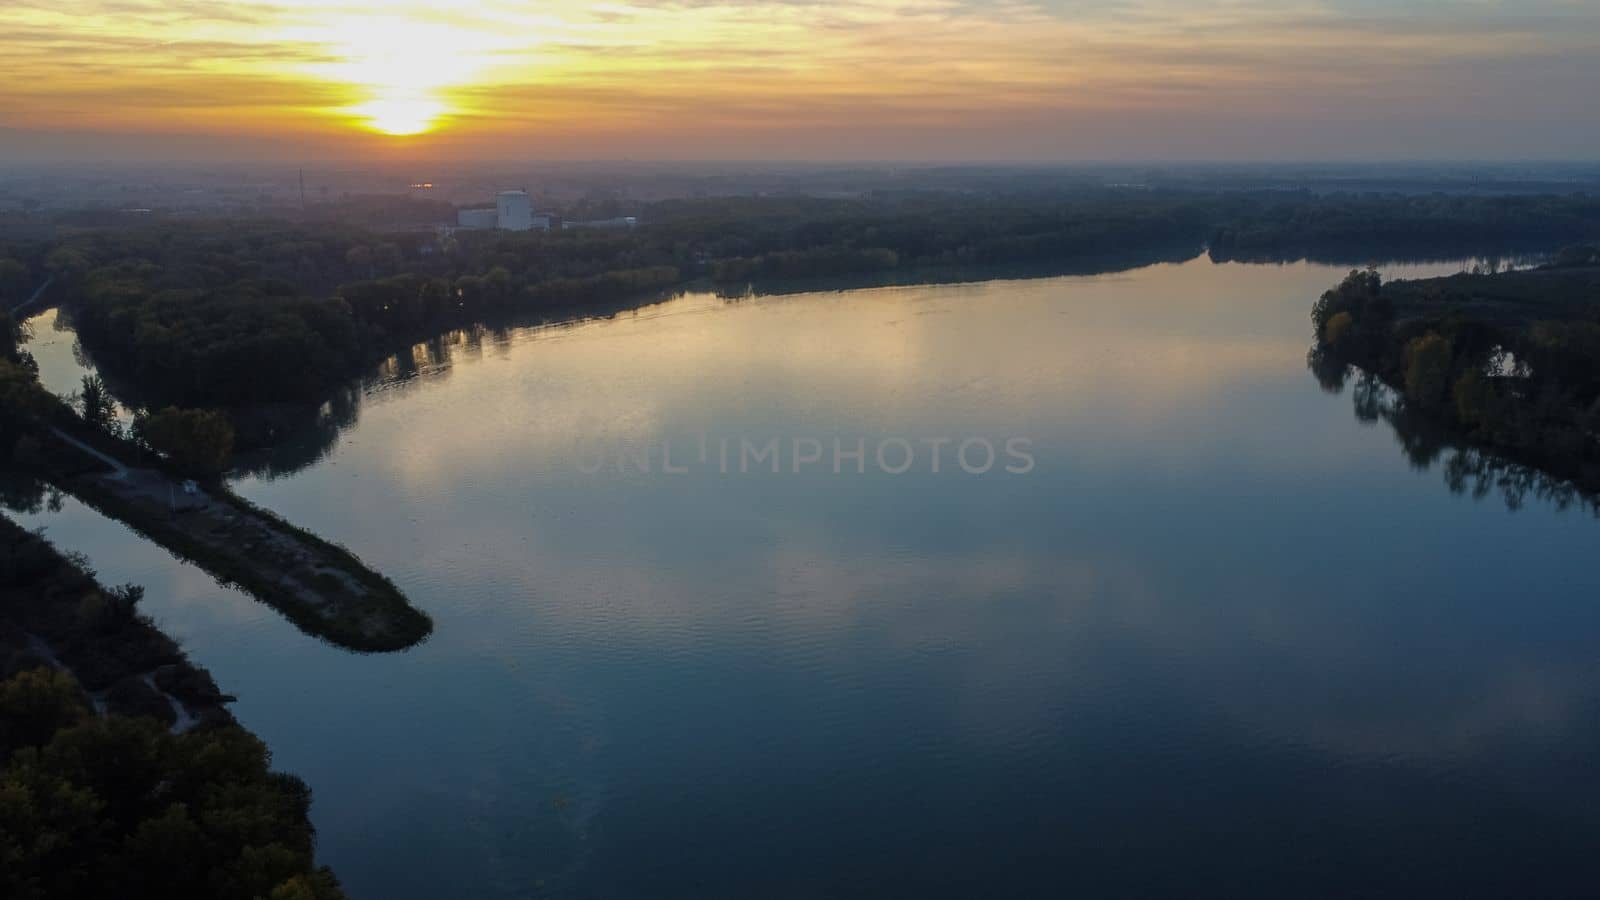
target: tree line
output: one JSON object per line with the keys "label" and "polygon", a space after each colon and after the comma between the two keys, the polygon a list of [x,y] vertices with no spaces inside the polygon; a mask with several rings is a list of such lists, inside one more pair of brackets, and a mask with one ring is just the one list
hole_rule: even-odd
{"label": "tree line", "polygon": [[1078,260],[1183,245],[1196,253],[1209,242],[1215,255],[1277,251],[1304,243],[1338,245],[1364,232],[1388,240],[1411,233],[1466,242],[1600,233],[1600,203],[1580,196],[1506,198],[1181,191],[1081,190],[1053,192],[877,192],[857,198],[737,197],[662,201],[641,209],[641,227],[614,231],[390,233],[320,221],[169,221],[69,233],[40,246],[0,248],[55,278],[80,340],[105,374],[135,406],[158,410],[320,403],[332,390],[404,344],[506,313],[558,316],[573,306],[645,297],[701,279],[728,284],[888,271],[923,266],[973,266]]}
{"label": "tree line", "polygon": [[1448,254],[1467,248],[1505,250],[1531,246],[1543,250],[1564,244],[1590,240],[1600,233],[1600,199],[1585,195],[1489,196],[1439,194],[1318,194],[1297,192],[1259,198],[1248,211],[1213,228],[1207,238],[1210,251],[1217,259],[1266,261],[1303,257],[1334,262],[1351,258],[1390,259]]}

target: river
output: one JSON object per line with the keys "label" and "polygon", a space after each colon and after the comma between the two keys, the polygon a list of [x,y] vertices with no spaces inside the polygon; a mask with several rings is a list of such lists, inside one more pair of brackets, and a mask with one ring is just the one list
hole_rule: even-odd
{"label": "river", "polygon": [[[1414,467],[1386,424],[1357,421],[1349,394],[1325,393],[1306,369],[1311,302],[1343,274],[1329,266],[1215,264],[1204,258],[1108,275],[724,299],[692,294],[609,320],[459,336],[424,347],[365,387],[357,409],[304,469],[238,477],[241,494],[361,554],[435,618],[435,636],[410,652],[362,657],[332,648],[74,502],[16,517],[88,557],[104,581],[146,584],[146,610],[239,700],[234,710],[313,791],[320,854],[356,898],[1285,896],[1571,894],[1600,872],[1591,849],[1600,838],[1600,569],[1591,563],[1599,526],[1587,512],[1450,492],[1438,466]],[[66,362],[38,348],[52,383],[73,384]],[[1458,263],[1388,267],[1402,275],[1454,271]]]}

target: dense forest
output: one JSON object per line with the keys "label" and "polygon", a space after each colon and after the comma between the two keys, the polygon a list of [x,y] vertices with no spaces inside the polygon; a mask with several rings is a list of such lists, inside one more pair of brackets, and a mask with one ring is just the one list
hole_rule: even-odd
{"label": "dense forest", "polygon": [[13,900],[63,900],[106,897],[113,884],[115,897],[134,898],[210,897],[243,900],[328,900],[344,896],[330,872],[312,868],[313,837],[306,816],[310,792],[297,778],[268,772],[269,757],[262,743],[235,725],[175,735],[149,718],[96,717],[71,676],[37,668],[0,683],[0,720],[7,724],[0,747],[0,891]]}
{"label": "dense forest", "polygon": [[1378,261],[1459,253],[1462,248],[1502,251],[1530,248],[1545,251],[1566,244],[1589,240],[1600,234],[1600,199],[1584,195],[1510,196],[1409,195],[1367,194],[1319,196],[1296,193],[1258,201],[1244,214],[1211,230],[1208,240],[1211,255],[1220,260],[1272,261],[1304,257],[1323,262]]}
{"label": "dense forest", "polygon": [[[210,897],[243,900],[333,900],[344,896],[331,872],[314,865],[314,834],[308,819],[309,790],[297,777],[270,771],[270,754],[259,740],[234,722],[209,675],[189,664],[177,647],[137,611],[144,592],[133,585],[107,589],[79,561],[64,556],[39,537],[0,517],[0,896],[18,900],[117,897],[138,898]],[[181,704],[188,721],[178,722],[173,704]]]}
{"label": "dense forest", "polygon": [[1354,272],[1318,300],[1313,313],[1316,338],[1309,364],[1327,388],[1340,389],[1355,371],[1368,380],[1358,385],[1358,400],[1377,411],[1384,399],[1374,389],[1382,386],[1398,401],[1386,413],[1417,445],[1438,445],[1441,434],[1567,480],[1587,495],[1600,492],[1600,247],[1580,246],[1564,251],[1554,262],[1538,268],[1493,274],[1471,273],[1431,279],[1382,283],[1374,271]]}
{"label": "dense forest", "polygon": [[[746,197],[662,201],[641,209],[641,227],[622,230],[576,229],[546,233],[379,231],[329,222],[152,220],[127,227],[66,230],[48,240],[0,247],[14,294],[48,275],[85,348],[123,399],[144,408],[261,408],[268,405],[320,405],[338,386],[401,347],[451,328],[509,315],[559,317],[590,304],[637,302],[698,280],[727,289],[757,281],[1026,263],[1067,268],[1085,260],[1198,252],[1208,244],[1219,258],[1299,253],[1310,247],[1345,254],[1363,239],[1374,254],[1479,249],[1498,242],[1587,238],[1600,234],[1600,202],[1583,196],[1481,197],[1092,189],[1041,193],[880,192],[853,199]],[[396,227],[439,210],[392,212]]]}

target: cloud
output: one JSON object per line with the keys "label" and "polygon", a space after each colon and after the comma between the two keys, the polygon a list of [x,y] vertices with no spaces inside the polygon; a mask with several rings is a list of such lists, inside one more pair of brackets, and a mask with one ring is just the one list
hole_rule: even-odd
{"label": "cloud", "polygon": [[[878,132],[871,142],[926,150],[927,131],[959,135],[958,148],[1038,143],[1040,134],[1088,150],[1100,143],[1072,133],[1116,127],[1122,140],[1155,139],[1204,109],[1266,128],[1316,128],[1316,119],[1363,109],[1376,120],[1401,114],[1478,116],[1487,135],[1498,123],[1474,102],[1576,109],[1585,101],[1585,82],[1600,76],[1600,8],[1561,1],[1372,3],[1371,0],[1265,3],[1239,0],[1198,7],[1173,0],[673,0],[592,4],[560,0],[530,8],[504,0],[469,5],[253,0],[225,5],[197,0],[78,3],[71,11],[30,0],[0,10],[0,77],[16,87],[0,98],[3,125],[37,130],[95,127],[162,134],[164,131],[338,135],[362,104],[398,96],[445,106],[473,132],[439,135],[434,144],[456,150],[524,146],[527,136],[559,124],[560,142],[541,144],[547,155],[586,152],[624,135],[714,153],[723,134],[756,144],[784,135],[791,147],[838,146],[837,135]],[[1595,129],[1575,129],[1555,111],[1536,124],[1545,126],[1543,144],[1529,143],[1533,155],[1557,150],[1555,134],[1584,139]],[[1253,144],[1212,128],[1189,144]],[[1382,133],[1348,134],[1346,151],[1382,139]],[[1535,143],[1542,138],[1524,124],[1518,139]]]}

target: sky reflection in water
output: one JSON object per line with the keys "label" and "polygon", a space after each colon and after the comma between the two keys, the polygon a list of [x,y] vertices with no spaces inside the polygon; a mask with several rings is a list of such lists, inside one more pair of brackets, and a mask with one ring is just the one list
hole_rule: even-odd
{"label": "sky reflection in water", "polygon": [[[105,579],[149,584],[151,610],[240,701],[237,712],[315,792],[322,853],[357,897],[1061,895],[1311,896],[1356,891],[1564,890],[1592,876],[1600,790],[1588,761],[1599,748],[1594,521],[1535,502],[1519,512],[1448,493],[1437,471],[1413,471],[1386,426],[1357,423],[1348,398],[1323,394],[1305,367],[1311,301],[1343,273],[1332,267],[1215,265],[1202,259],[1115,275],[721,301],[699,295],[579,327],[519,330],[422,350],[415,373],[366,391],[357,421],[316,465],[286,478],[245,477],[242,493],[361,553],[435,616],[436,636],[409,654],[361,658],[327,647],[77,506],[23,518],[89,554]],[[1038,465],[1027,475],[834,473],[578,472],[577,439],[646,444],[704,433],[740,437],[1028,436]]]}

